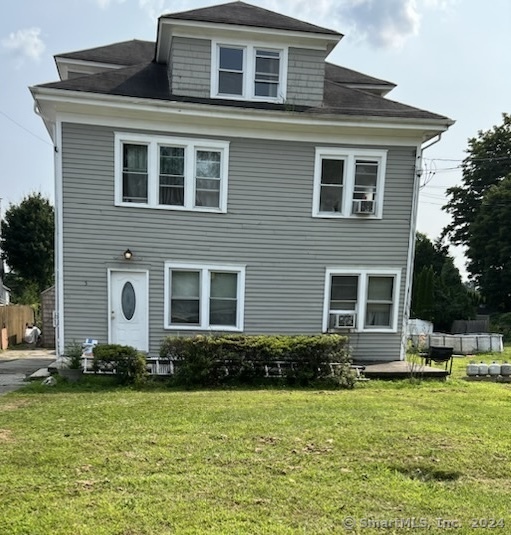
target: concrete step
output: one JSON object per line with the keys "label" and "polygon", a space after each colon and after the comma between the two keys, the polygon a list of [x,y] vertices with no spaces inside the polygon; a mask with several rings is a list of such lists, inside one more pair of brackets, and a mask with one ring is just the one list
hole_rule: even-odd
{"label": "concrete step", "polygon": [[33,373],[27,377],[27,381],[42,379],[49,377],[51,375],[49,369],[50,368],[40,368]]}

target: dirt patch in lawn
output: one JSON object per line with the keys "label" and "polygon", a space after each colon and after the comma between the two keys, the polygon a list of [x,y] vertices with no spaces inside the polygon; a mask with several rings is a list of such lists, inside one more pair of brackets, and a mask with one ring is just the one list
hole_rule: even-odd
{"label": "dirt patch in lawn", "polygon": [[12,431],[8,429],[0,429],[0,443],[10,443],[14,442],[14,439],[12,435]]}
{"label": "dirt patch in lawn", "polygon": [[10,411],[17,410],[28,405],[29,405],[29,401],[25,399],[21,399],[15,401],[4,404],[0,404],[0,412],[5,412]]}

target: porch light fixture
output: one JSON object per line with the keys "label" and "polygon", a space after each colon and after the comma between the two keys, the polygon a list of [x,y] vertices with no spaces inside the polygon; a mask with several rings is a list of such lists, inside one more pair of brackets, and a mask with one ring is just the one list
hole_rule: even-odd
{"label": "porch light fixture", "polygon": [[131,260],[133,256],[133,254],[129,248],[124,251],[123,256],[125,260]]}

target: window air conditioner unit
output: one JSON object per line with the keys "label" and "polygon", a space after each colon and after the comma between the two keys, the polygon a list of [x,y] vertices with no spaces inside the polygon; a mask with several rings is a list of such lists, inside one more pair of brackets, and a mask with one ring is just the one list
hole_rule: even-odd
{"label": "window air conditioner unit", "polygon": [[354,213],[357,214],[374,214],[375,208],[375,201],[373,200],[355,200],[354,203]]}
{"label": "window air conditioner unit", "polygon": [[344,312],[342,313],[338,313],[334,314],[334,329],[351,329],[355,327],[356,316],[355,312]]}

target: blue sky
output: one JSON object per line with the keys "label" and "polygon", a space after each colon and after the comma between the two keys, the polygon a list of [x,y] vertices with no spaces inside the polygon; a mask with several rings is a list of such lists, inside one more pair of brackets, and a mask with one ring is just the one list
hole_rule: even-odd
{"label": "blue sky", "polygon": [[[459,166],[469,138],[501,121],[502,112],[511,112],[511,2],[506,0],[320,0],[249,0],[254,4],[339,31],[346,35],[328,59],[333,62],[398,84],[388,98],[451,117],[456,123],[439,142],[424,153],[428,185],[421,190],[418,229],[435,239],[450,219],[440,208],[446,202],[445,189],[461,181]],[[0,82],[0,140],[2,167],[0,178],[0,193],[2,213],[13,203],[18,203],[30,192],[39,192],[53,200],[53,148],[42,122],[33,111],[33,101],[27,87],[59,79],[52,55],[133,39],[155,40],[157,19],[160,14],[208,6],[223,2],[207,0],[21,0],[7,3],[0,19],[0,63],[2,67]],[[461,269],[463,261],[460,250],[452,250]]]}

